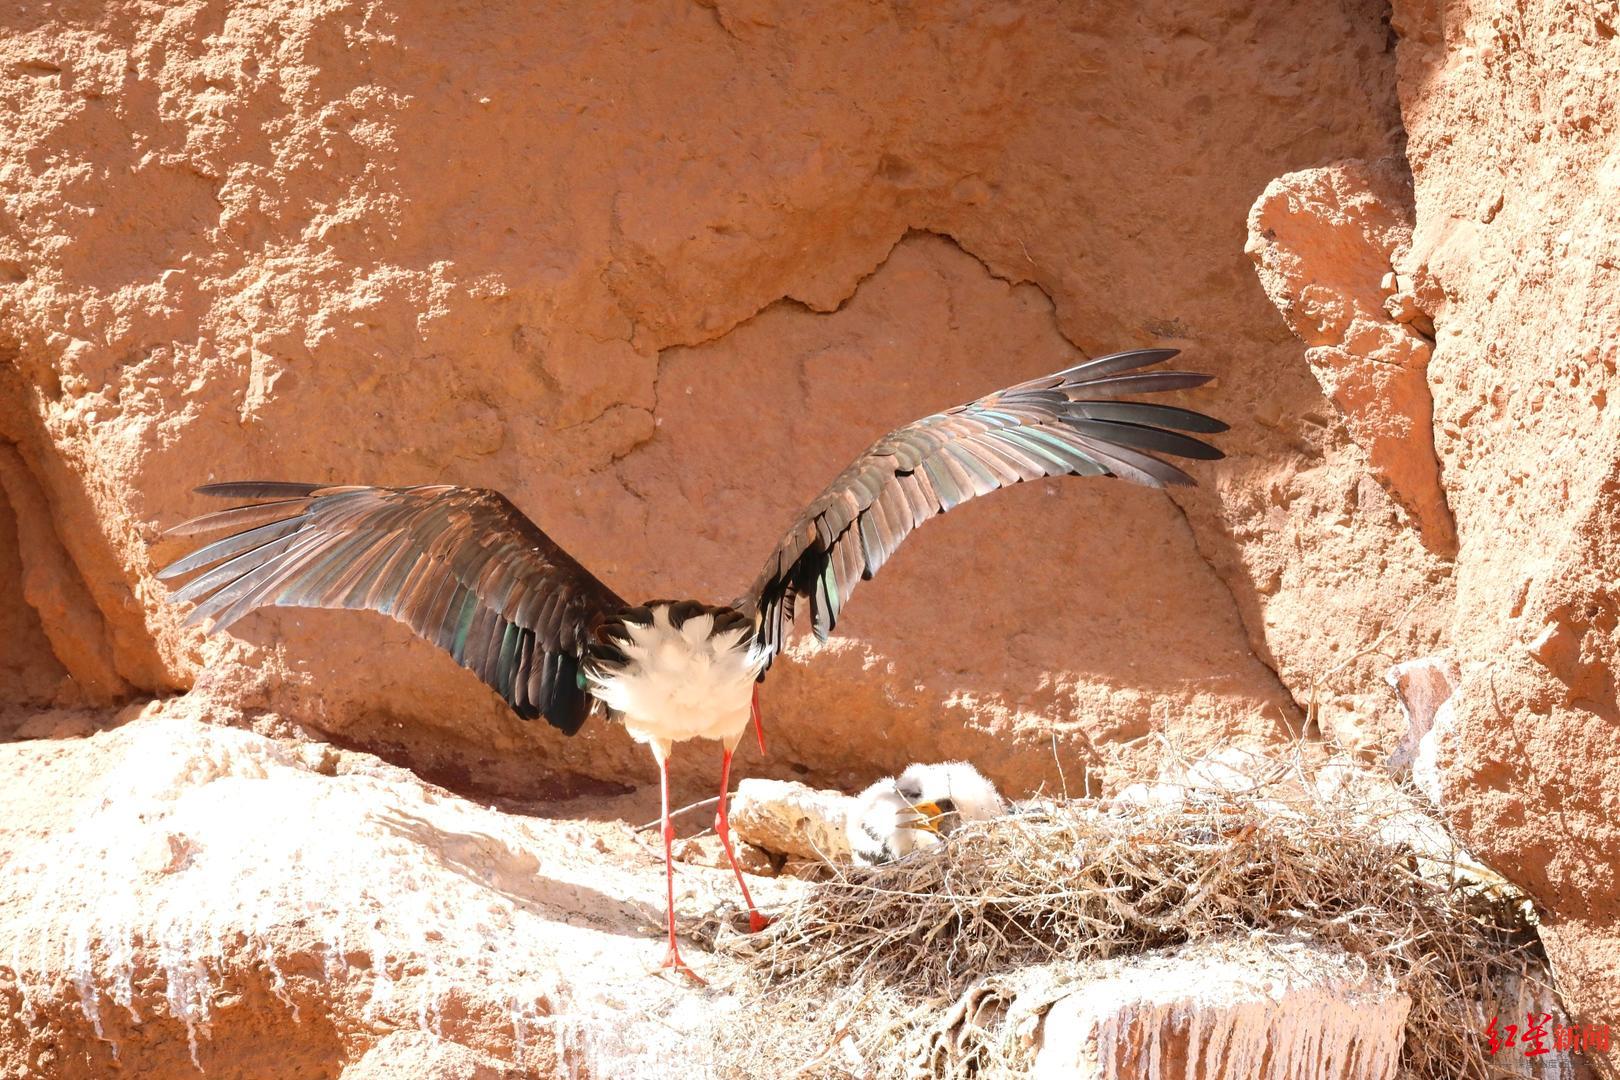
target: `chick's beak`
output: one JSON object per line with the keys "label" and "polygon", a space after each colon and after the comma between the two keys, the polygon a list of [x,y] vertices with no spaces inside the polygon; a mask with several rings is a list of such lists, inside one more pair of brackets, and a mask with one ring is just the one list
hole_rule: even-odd
{"label": "chick's beak", "polygon": [[915,803],[913,809],[921,816],[917,819],[902,823],[902,827],[923,830],[939,834],[938,822],[943,813],[939,806],[932,802]]}

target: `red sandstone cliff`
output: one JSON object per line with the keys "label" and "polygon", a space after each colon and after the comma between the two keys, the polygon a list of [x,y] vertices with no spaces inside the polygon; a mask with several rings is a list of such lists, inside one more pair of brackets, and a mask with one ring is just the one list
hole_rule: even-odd
{"label": "red sandstone cliff", "polygon": [[[385,618],[315,611],[259,614],[218,642],[183,629],[151,572],[170,554],[159,531],[199,510],[195,484],[241,476],[385,483],[443,480],[499,488],[624,595],[734,596],[795,508],[884,427],[1110,348],[1169,344],[1221,379],[1196,404],[1234,423],[1200,488],[1172,497],[1100,481],[1036,484],[963,509],[918,535],[852,607],[836,641],[783,662],[764,693],[772,756],[745,771],[852,784],[919,757],[968,756],[1011,792],[1088,774],[1104,787],[1147,763],[1154,730],[1189,746],[1322,735],[1367,753],[1386,751],[1405,726],[1381,675],[1392,661],[1442,655],[1462,671],[1449,726],[1439,732],[1443,807],[1467,840],[1549,909],[1545,935],[1571,1003],[1586,1020],[1620,1020],[1617,880],[1620,420],[1607,398],[1617,382],[1616,17],[1597,8],[1364,3],[821,7],[770,4],[449,5],[393,0],[172,4],[14,3],[0,23],[0,694],[15,708],[112,706],[177,693],[270,731],[296,724],[462,789],[534,798],[646,781],[651,762],[618,731],[599,727],[572,741],[514,719],[477,680]],[[707,787],[714,763],[691,751],[676,757],[682,784]]]}

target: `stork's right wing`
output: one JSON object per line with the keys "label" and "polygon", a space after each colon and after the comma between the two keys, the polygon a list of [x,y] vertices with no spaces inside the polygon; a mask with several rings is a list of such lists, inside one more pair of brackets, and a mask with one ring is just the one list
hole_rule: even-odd
{"label": "stork's right wing", "polygon": [[166,579],[209,568],[176,592],[177,600],[197,602],[187,622],[212,621],[212,631],[220,631],[255,609],[268,606],[368,609],[392,616],[474,672],[526,719],[541,715],[569,735],[580,729],[592,705],[579,674],[593,631],[607,616],[628,606],[498,492],[445,485],[394,488],[262,482],[210,484],[196,490],[204,495],[269,500],[205,515],[169,529],[169,536],[230,529],[228,534],[164,568],[157,576]]}
{"label": "stork's right wing", "polygon": [[858,581],[871,578],[916,526],[969,500],[1020,481],[1061,475],[1112,476],[1155,487],[1194,483],[1185,472],[1153,455],[1159,453],[1197,459],[1221,459],[1219,449],[1179,432],[1219,433],[1228,425],[1203,414],[1166,405],[1113,400],[1123,395],[1178,390],[1203,385],[1211,376],[1186,372],[1137,370],[1174,357],[1175,349],[1144,349],[1105,356],[1045,377],[1028,381],[897,429],[875,443],[814,500],[786,532],[739,608],[754,611],[758,641],[773,656],[782,649],[799,596],[808,599],[814,633],[824,640]]}

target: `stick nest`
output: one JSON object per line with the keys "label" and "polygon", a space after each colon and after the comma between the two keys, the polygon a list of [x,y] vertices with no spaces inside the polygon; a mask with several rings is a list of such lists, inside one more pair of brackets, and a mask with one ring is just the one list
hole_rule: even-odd
{"label": "stick nest", "polygon": [[1364,798],[1322,797],[1317,785],[1296,774],[1244,792],[1192,793],[1179,804],[1146,805],[1089,799],[1054,801],[955,833],[947,843],[886,867],[842,867],[757,936],[721,935],[716,946],[751,968],[750,997],[717,1028],[720,1076],[1018,1076],[1027,1068],[1032,1047],[1006,1032],[980,1032],[979,1047],[940,1056],[940,1019],[985,977],[1024,969],[1065,970],[1206,939],[1237,938],[1276,944],[1306,939],[1344,949],[1411,998],[1401,1070],[1410,1077],[1491,1077],[1511,1062],[1486,1056],[1481,1032],[1489,1015],[1510,1013],[1546,979],[1532,909],[1520,894],[1458,850],[1399,793],[1373,807]]}

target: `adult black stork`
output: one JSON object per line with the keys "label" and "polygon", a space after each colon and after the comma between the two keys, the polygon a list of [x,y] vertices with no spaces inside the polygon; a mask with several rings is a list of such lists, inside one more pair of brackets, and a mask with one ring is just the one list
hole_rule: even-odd
{"label": "adult black stork", "polygon": [[724,751],[716,827],[741,887],[754,931],[764,927],[730,847],[726,798],[733,752],[752,719],[764,750],[756,687],[782,647],[802,597],[817,637],[825,639],[858,581],[872,577],[916,526],[964,502],[1021,481],[1065,475],[1118,477],[1153,487],[1193,483],[1189,475],[1154,454],[1217,460],[1221,451],[1181,432],[1217,433],[1227,426],[1203,414],[1166,405],[1117,400],[1123,396],[1202,386],[1211,377],[1188,372],[1142,370],[1175,356],[1175,349],[1141,349],[1108,355],[995,393],[897,429],[876,442],[818,495],[788,528],[749,591],[729,605],[660,600],[628,605],[497,492],[446,485],[399,488],[276,482],[217,483],[196,489],[202,494],[260,501],[197,517],[169,531],[181,536],[229,528],[232,532],[162,569],[161,579],[203,571],[175,594],[197,604],[187,622],[210,621],[216,633],[257,608],[270,606],[369,609],[397,618],[479,676],[525,718],[540,716],[569,735],[595,710],[622,721],[633,738],[648,745],[660,766],[668,909],[668,949],[663,966],[693,975],[678,953],[675,934],[667,764],[673,743],[697,737],[718,739]]}

